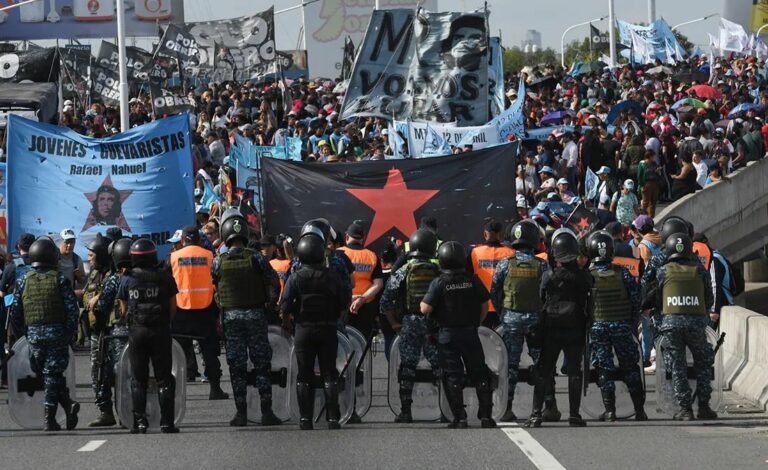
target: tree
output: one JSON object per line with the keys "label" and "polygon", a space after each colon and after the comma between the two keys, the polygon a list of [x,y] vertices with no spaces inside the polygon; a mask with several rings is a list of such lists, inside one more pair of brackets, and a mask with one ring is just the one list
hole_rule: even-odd
{"label": "tree", "polygon": [[558,62],[556,53],[554,49],[548,48],[534,52],[526,53],[518,47],[514,47],[504,50],[504,69],[505,75],[516,74],[525,66],[546,65],[556,65]]}
{"label": "tree", "polygon": [[694,46],[690,41],[687,36],[677,31],[673,31],[673,33],[680,45],[686,52],[688,55],[694,47]]}

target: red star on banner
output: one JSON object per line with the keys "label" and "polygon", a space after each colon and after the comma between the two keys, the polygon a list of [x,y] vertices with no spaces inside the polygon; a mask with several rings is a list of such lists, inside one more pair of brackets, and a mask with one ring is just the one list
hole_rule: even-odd
{"label": "red star on banner", "polygon": [[367,244],[374,242],[392,228],[396,228],[407,239],[417,228],[413,213],[439,192],[440,190],[408,189],[404,181],[401,171],[393,168],[389,172],[385,186],[380,189],[347,189],[347,191],[375,211],[374,218],[367,239]]}
{"label": "red star on banner", "polygon": [[[88,212],[88,216],[82,229],[83,232],[93,226],[105,222],[97,220],[93,212],[93,208]],[[130,232],[131,231],[121,209],[121,211],[113,223],[105,225],[114,225],[122,229]],[[117,190],[120,196],[120,203],[121,207],[127,198],[132,194],[133,190]],[[84,193],[85,196],[92,205],[97,197],[98,187],[97,190],[92,192]],[[111,180],[111,175],[108,175],[102,183],[101,185],[115,189]]]}
{"label": "red star on banner", "polygon": [[242,201],[244,196],[245,196],[245,192],[241,189],[239,189],[235,192],[235,196],[239,199],[238,200]]}
{"label": "red star on banner", "polygon": [[584,217],[581,217],[577,225],[580,229],[585,230],[590,226],[590,223],[588,218]]}

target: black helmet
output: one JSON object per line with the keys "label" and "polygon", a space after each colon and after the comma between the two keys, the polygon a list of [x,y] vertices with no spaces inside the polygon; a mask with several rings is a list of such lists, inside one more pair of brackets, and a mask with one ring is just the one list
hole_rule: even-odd
{"label": "black helmet", "polygon": [[536,223],[529,219],[525,219],[517,223],[512,227],[510,236],[512,248],[520,249],[528,249],[533,250],[537,248],[541,239],[541,230]]}
{"label": "black helmet", "polygon": [[244,243],[248,243],[249,231],[248,225],[243,217],[231,216],[224,221],[220,228],[221,236],[227,247],[231,246],[232,242],[237,239],[241,239]]}
{"label": "black helmet", "polygon": [[47,237],[41,237],[34,241],[31,245],[28,252],[29,259],[33,268],[41,268],[43,267],[54,268],[58,267],[60,253],[58,248],[51,238]]}
{"label": "black helmet", "polygon": [[110,245],[112,253],[112,258],[116,268],[119,269],[131,267],[131,252],[132,240],[128,238],[121,238]]}
{"label": "black helmet", "polygon": [[335,239],[335,232],[328,221],[322,218],[308,220],[301,229],[300,237],[309,233],[313,233],[321,237],[324,243],[325,242]]}
{"label": "black helmet", "polygon": [[552,254],[555,260],[561,263],[568,263],[574,261],[579,254],[579,242],[575,235],[569,229],[560,229],[553,234],[551,246]]}
{"label": "black helmet", "polygon": [[325,245],[324,241],[320,236],[313,233],[308,233],[300,238],[296,248],[296,254],[302,264],[309,265],[317,265],[323,262],[325,254]]}
{"label": "black helmet", "polygon": [[587,250],[588,256],[592,262],[611,262],[614,256],[614,244],[612,235],[606,231],[597,231],[590,235],[587,240]]}
{"label": "black helmet", "polygon": [[428,229],[417,229],[411,236],[409,240],[409,250],[408,257],[434,258],[437,245],[437,237],[435,233]]}
{"label": "black helmet", "polygon": [[130,247],[130,255],[132,267],[136,267],[145,268],[154,267],[158,264],[157,251],[156,245],[149,238],[139,238],[132,243]]}
{"label": "black helmet", "polygon": [[693,235],[692,225],[682,218],[677,216],[672,216],[665,219],[662,224],[661,235],[662,242],[666,242],[667,238],[673,234],[678,233],[686,233],[691,238]]}
{"label": "black helmet", "polygon": [[673,233],[666,239],[664,249],[669,261],[682,260],[691,260],[693,255],[692,247],[693,245],[690,236],[686,233]]}
{"label": "black helmet", "polygon": [[109,258],[108,243],[109,239],[104,238],[100,233],[96,233],[96,237],[87,247],[87,249],[95,254],[96,258],[96,266],[103,268],[108,267],[110,262]]}
{"label": "black helmet", "polygon": [[461,243],[454,241],[449,241],[441,244],[438,250],[438,257],[440,269],[445,272],[463,272],[465,269],[467,256],[465,248]]}

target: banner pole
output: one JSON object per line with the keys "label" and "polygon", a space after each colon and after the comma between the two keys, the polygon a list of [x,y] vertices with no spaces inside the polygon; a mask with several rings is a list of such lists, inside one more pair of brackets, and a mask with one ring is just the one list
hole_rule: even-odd
{"label": "banner pole", "polygon": [[119,64],[119,69],[120,110],[121,133],[129,130],[128,89],[126,48],[125,41],[126,37],[125,26],[125,11],[124,0],[117,0],[117,24]]}

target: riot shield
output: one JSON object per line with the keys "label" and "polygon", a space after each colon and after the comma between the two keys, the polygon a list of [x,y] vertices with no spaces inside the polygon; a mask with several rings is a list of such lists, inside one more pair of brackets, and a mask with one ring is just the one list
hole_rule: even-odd
{"label": "riot shield", "polygon": [[[657,354],[656,369],[657,411],[664,413],[671,416],[678,411],[679,407],[675,399],[671,372],[669,371],[668,352],[665,347],[666,342],[663,335],[656,340],[656,350]],[[712,393],[709,405],[713,410],[717,410],[722,400],[723,394],[723,377],[722,354],[717,353],[715,357],[712,373]],[[696,389],[696,379],[692,356],[690,350],[686,350],[687,368],[687,377],[693,394]],[[706,332],[707,339],[714,350],[718,340],[718,334],[708,326]]]}
{"label": "riot shield", "polygon": [[[295,389],[288,388],[288,370],[291,358],[291,349],[293,345],[292,337],[286,335],[280,326],[270,325],[267,330],[272,353],[270,377],[272,385],[272,409],[275,415],[284,422],[291,418],[290,405],[290,394],[295,393]],[[247,392],[248,420],[252,422],[261,422],[260,396],[254,385],[253,365],[249,358],[248,363],[248,383]]]}
{"label": "riot shield", "polygon": [[[614,355],[614,368],[608,372],[609,379],[614,381],[616,389],[615,397],[616,417],[619,419],[625,419],[634,416],[635,412],[628,389],[624,381],[624,372],[618,369],[618,362]],[[597,419],[605,410],[602,400],[601,390],[597,385],[597,370],[592,366],[588,375],[590,383],[585,397],[583,397],[581,404],[581,410],[588,416],[592,418]],[[639,360],[637,366],[641,375],[641,380],[643,380],[642,355],[638,354]],[[633,340],[639,352],[639,344],[633,335]]]}
{"label": "riot shield", "polygon": [[[441,414],[438,382],[439,378],[434,377],[432,367],[422,352],[421,357],[417,366],[416,375],[412,396],[412,415],[414,421],[434,421],[440,419]],[[397,336],[391,345],[388,378],[388,402],[390,408],[395,415],[399,415],[401,408],[398,375],[401,362],[399,348],[401,337]]]}
{"label": "riot shield", "polygon": [[[130,349],[131,345],[128,343],[121,354],[116,370],[116,385],[115,402],[119,420],[122,426],[129,427],[133,424],[133,406],[131,388],[132,374],[131,370]],[[183,350],[176,340],[172,340],[172,365],[171,372],[175,379],[174,425],[179,426],[183,419],[185,413],[186,395],[186,358]],[[147,392],[146,413],[150,428],[159,429],[160,413],[157,382],[154,376],[154,371],[150,360],[149,375],[149,380]]]}
{"label": "riot shield", "polygon": [[369,410],[372,402],[372,355],[370,350],[366,352],[367,339],[356,329],[350,326],[346,326],[346,332],[348,337],[356,351],[355,364],[356,369],[355,376],[355,409],[358,416],[362,418]]}
{"label": "riot shield", "polygon": [[[336,365],[340,375],[338,383],[339,395],[340,424],[346,423],[352,414],[354,408],[355,386],[354,366],[355,358],[351,356],[355,348],[347,337],[337,330],[337,337],[338,341]],[[291,362],[288,370],[289,384],[290,407],[291,417],[295,422],[299,422],[300,415],[296,391],[298,369],[295,351],[295,344],[291,348]],[[322,376],[320,374],[319,366],[316,361],[315,370],[315,402],[314,406],[315,420],[319,417],[321,412],[325,412],[325,401]],[[351,361],[345,372],[344,369],[351,357]],[[344,375],[340,374],[344,371]]]}
{"label": "riot shield", "polygon": [[[492,373],[493,403],[492,417],[498,422],[505,412],[508,393],[508,371],[507,350],[500,335],[491,329],[481,326],[477,330],[482,345],[486,364]],[[479,422],[477,415],[479,405],[475,388],[476,384],[466,378],[463,396],[468,422]],[[449,421],[454,418],[441,381],[440,386],[440,408]]]}
{"label": "riot shield", "polygon": [[[514,391],[507,390],[507,398],[513,391],[513,412],[519,417],[528,416],[531,412],[533,400],[533,391],[534,387],[533,374],[534,362],[529,353],[527,343],[524,343],[520,357],[518,369],[518,382]],[[503,340],[503,327],[499,326],[495,331]],[[507,357],[507,364],[511,359]],[[495,410],[495,401],[494,403],[494,412]]]}
{"label": "riot shield", "polygon": [[[26,337],[21,337],[12,348],[12,355],[8,360],[8,396],[9,412],[12,420],[22,428],[31,429],[42,429],[44,422],[44,395],[42,378],[38,378],[31,368],[29,360],[30,356],[30,347]],[[74,354],[70,347],[69,354],[69,363],[64,375],[71,399],[75,399],[76,391]],[[65,422],[65,413],[60,406],[57,412],[57,421],[63,426]]]}

